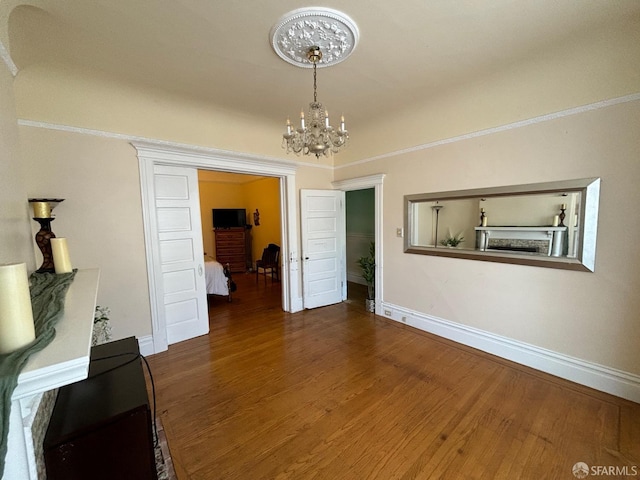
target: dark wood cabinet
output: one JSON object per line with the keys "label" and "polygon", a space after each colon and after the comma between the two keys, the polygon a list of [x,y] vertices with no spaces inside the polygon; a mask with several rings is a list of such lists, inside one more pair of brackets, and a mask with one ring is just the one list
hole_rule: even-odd
{"label": "dark wood cabinet", "polygon": [[230,270],[235,273],[247,271],[249,262],[250,267],[250,246],[248,249],[249,233],[247,229],[243,227],[225,228],[215,229],[215,238],[216,260],[223,265],[229,264]]}
{"label": "dark wood cabinet", "polygon": [[88,379],[60,388],[44,442],[44,454],[48,480],[71,480],[75,479],[110,480],[116,479],[157,480],[150,408],[137,340],[133,337],[92,347]]}

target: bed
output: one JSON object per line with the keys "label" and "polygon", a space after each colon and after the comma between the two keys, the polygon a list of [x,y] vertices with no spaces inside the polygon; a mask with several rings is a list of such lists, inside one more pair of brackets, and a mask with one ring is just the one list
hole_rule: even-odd
{"label": "bed", "polygon": [[235,288],[229,271],[223,267],[223,265],[210,257],[205,257],[205,268],[206,288],[207,294],[216,295],[227,296],[229,301],[231,301],[231,294]]}

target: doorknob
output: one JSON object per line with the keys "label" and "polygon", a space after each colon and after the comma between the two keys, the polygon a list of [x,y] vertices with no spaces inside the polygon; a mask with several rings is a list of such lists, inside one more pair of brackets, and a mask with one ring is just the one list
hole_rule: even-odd
{"label": "doorknob", "polygon": [[203,270],[202,265],[198,265],[198,272],[199,276],[202,276],[203,274]]}

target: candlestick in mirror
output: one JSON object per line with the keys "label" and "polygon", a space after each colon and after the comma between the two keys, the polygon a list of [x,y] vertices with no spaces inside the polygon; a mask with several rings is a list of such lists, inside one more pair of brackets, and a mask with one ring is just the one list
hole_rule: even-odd
{"label": "candlestick in mirror", "polygon": [[566,204],[562,204],[561,208],[561,212],[559,216],[559,226],[563,227],[565,226],[564,223],[565,216]]}

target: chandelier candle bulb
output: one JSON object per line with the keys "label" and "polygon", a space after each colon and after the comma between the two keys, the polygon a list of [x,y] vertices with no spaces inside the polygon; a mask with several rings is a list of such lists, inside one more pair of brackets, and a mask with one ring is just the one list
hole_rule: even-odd
{"label": "chandelier candle bulb", "polygon": [[32,308],[26,265],[25,263],[0,265],[0,354],[6,354],[22,348],[32,342],[35,338],[35,331]]}
{"label": "chandelier candle bulb", "polygon": [[54,261],[55,273],[57,274],[68,273],[72,272],[72,267],[68,250],[67,239],[63,237],[53,238],[49,241],[51,241],[52,252]]}
{"label": "chandelier candle bulb", "polygon": [[301,121],[301,128],[304,129],[305,129],[305,122],[304,111],[301,111],[300,117]]}
{"label": "chandelier candle bulb", "polygon": [[328,128],[329,128],[330,125],[329,120],[329,115],[327,110],[325,110],[325,127]]}
{"label": "chandelier candle bulb", "polygon": [[345,119],[343,114],[341,117],[341,124],[340,129],[344,132],[346,130],[345,127]]}
{"label": "chandelier candle bulb", "polygon": [[292,128],[291,123],[289,118],[287,118],[286,126],[287,130],[287,135],[291,135],[292,131]]}

